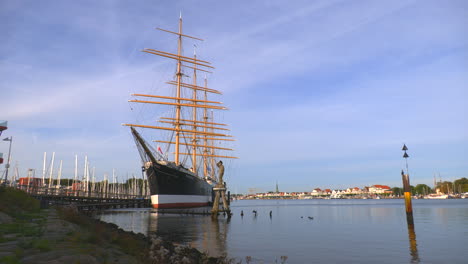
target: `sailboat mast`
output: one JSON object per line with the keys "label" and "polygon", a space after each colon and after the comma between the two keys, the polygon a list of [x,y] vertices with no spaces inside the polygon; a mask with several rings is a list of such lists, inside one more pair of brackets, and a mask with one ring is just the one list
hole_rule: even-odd
{"label": "sailboat mast", "polygon": [[75,165],[74,178],[72,186],[72,188],[76,188],[76,184],[78,175],[78,159],[76,154],[75,156]]}
{"label": "sailboat mast", "polygon": [[60,163],[58,175],[57,185],[60,186],[61,186],[61,182],[62,168],[62,160],[60,160]]}
{"label": "sailboat mast", "polygon": [[42,183],[43,187],[45,185],[45,181],[46,167],[46,160],[47,154],[48,153],[44,152],[43,164],[42,179]]}
{"label": "sailboat mast", "polygon": [[[158,122],[169,124],[172,126],[156,126],[136,124],[121,124],[127,126],[163,130],[167,130],[175,132],[175,140],[167,141],[161,141],[157,140],[156,142],[174,144],[174,162],[177,166],[181,164],[180,155],[186,155],[191,156],[192,162],[192,172],[198,173],[198,163],[197,156],[202,156],[205,176],[209,174],[208,169],[214,167],[213,163],[210,167],[208,157],[214,157],[214,152],[207,149],[212,148],[227,150],[232,150],[232,149],[216,147],[210,142],[219,140],[234,141],[231,139],[226,139],[223,137],[233,137],[227,134],[216,132],[214,130],[229,130],[229,129],[218,127],[227,125],[212,122],[208,122],[209,118],[206,109],[227,110],[227,107],[219,106],[223,102],[207,101],[207,93],[222,94],[220,91],[206,87],[202,87],[197,85],[197,71],[211,72],[204,69],[204,67],[214,69],[210,62],[199,59],[195,53],[193,57],[187,57],[182,55],[182,37],[186,37],[197,40],[203,41],[203,39],[183,34],[182,17],[180,16],[179,20],[178,31],[172,31],[160,28],[156,29],[169,33],[174,34],[178,36],[177,53],[173,53],[147,48],[141,51],[175,60],[177,66],[176,79],[165,83],[175,86],[176,90],[175,96],[167,96],[143,94],[131,94],[134,96],[152,98],[157,98],[157,101],[149,100],[130,100],[128,102],[166,105],[175,107],[175,117],[167,118],[161,118]],[[194,69],[193,80],[191,84],[183,82],[182,66]],[[191,107],[193,116],[190,118],[183,119],[181,111],[183,107]],[[193,96],[182,96],[182,89],[187,89],[192,90]],[[204,139],[204,148],[203,153],[197,153],[197,147],[203,146],[198,142]],[[204,112],[203,121],[197,119],[200,113],[196,108],[203,108]],[[198,91],[205,92],[205,101],[198,98]],[[180,143],[181,138],[185,138],[191,140],[191,142]],[[190,150],[185,153],[180,150],[181,146],[188,146],[183,149]],[[223,156],[217,156],[215,157],[233,158],[237,157]],[[169,100],[164,102],[160,99]]]}
{"label": "sailboat mast", "polygon": [[180,135],[180,131],[181,127],[180,126],[181,102],[180,97],[181,99],[181,90],[182,76],[181,69],[182,63],[181,59],[182,41],[182,16],[180,16],[179,21],[178,47],[177,72],[177,92],[176,97],[179,98],[175,101],[177,101],[176,110],[176,118],[175,123],[176,127],[175,136],[175,156],[174,160],[177,166],[178,164],[179,166],[179,149]]}
{"label": "sailboat mast", "polygon": [[[192,172],[197,172],[197,155],[196,151],[197,147],[197,137],[196,139],[197,134],[193,132],[192,139]],[[197,111],[197,107],[193,107],[193,131],[197,131]],[[193,85],[197,87],[197,66],[195,63],[194,67],[193,78]],[[197,90],[193,88],[193,104],[196,105],[197,103]],[[194,60],[196,63],[196,54],[194,50]]]}
{"label": "sailboat mast", "polygon": [[[208,147],[207,130],[207,126],[205,126],[203,130],[204,130],[205,134],[203,135],[204,143],[204,158],[203,156],[204,177],[207,178],[208,176],[208,171],[207,166],[208,168],[208,162],[207,158],[208,150],[207,145]],[[205,123],[209,123],[208,122],[207,108],[204,108],[203,113],[203,120]],[[207,79],[205,75],[204,83],[204,87],[207,88]],[[204,95],[204,100],[207,101],[207,93],[205,90]],[[205,104],[207,104],[206,101]]]}
{"label": "sailboat mast", "polygon": [[54,164],[55,152],[53,152],[52,157],[51,165],[50,166],[49,181],[48,188],[51,188],[51,186],[53,178],[53,168]]}
{"label": "sailboat mast", "polygon": [[[214,155],[215,156],[213,145],[214,147],[214,140],[211,140],[211,177],[214,179],[216,179],[215,174],[215,169],[214,171],[215,165]],[[214,122],[214,114],[212,110],[211,115],[211,121]],[[213,127],[212,129],[211,128],[212,132],[214,131]]]}

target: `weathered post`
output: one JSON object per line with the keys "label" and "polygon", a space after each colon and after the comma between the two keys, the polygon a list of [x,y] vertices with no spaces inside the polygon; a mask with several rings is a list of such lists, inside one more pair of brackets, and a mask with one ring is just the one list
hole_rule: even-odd
{"label": "weathered post", "polygon": [[406,164],[406,175],[403,169],[401,173],[402,177],[405,203],[408,231],[408,235],[410,246],[411,263],[419,263],[419,258],[416,239],[415,229],[413,216],[411,196],[411,191],[409,177],[408,165],[407,158],[410,156],[406,152],[408,149],[405,144],[402,149],[404,152],[403,158],[405,158]]}
{"label": "weathered post", "polygon": [[[215,193],[215,199],[214,197],[212,212],[211,210],[212,217],[216,218],[217,217],[219,212],[226,212],[229,219],[231,216],[231,214],[229,206],[227,201],[226,194],[226,187],[223,180],[224,170],[224,166],[221,160],[216,165],[218,166],[219,170],[218,174],[218,178],[219,182],[218,183],[213,190]],[[219,210],[219,204],[221,198],[222,200],[223,210]]]}
{"label": "weathered post", "polygon": [[410,182],[409,178],[408,165],[407,159],[409,156],[406,152],[408,149],[404,143],[404,145],[402,149],[404,152],[403,158],[404,156],[406,163],[406,175],[402,169],[401,175],[402,174],[403,187],[405,203],[406,213],[408,225],[414,225],[412,208],[411,193]]}

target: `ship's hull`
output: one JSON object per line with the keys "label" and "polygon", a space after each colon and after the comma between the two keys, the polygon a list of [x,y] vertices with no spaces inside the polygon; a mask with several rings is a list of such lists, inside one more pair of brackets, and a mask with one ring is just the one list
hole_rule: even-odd
{"label": "ship's hull", "polygon": [[155,208],[186,208],[208,206],[212,200],[212,185],[200,178],[194,175],[187,170],[168,164],[153,163],[146,166],[146,172],[148,179],[151,197],[152,207]]}

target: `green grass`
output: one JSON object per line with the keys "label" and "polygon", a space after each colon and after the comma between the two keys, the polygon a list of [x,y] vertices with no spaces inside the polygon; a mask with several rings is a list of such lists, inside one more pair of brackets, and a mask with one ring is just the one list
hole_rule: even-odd
{"label": "green grass", "polygon": [[31,197],[24,191],[13,188],[2,186],[0,186],[0,211],[5,212],[5,213],[15,217],[25,213],[38,213],[40,210],[40,205],[39,201]]}
{"label": "green grass", "polygon": [[26,223],[20,222],[15,222],[11,223],[5,224],[0,225],[0,235],[2,236],[6,234],[18,234],[22,236],[29,236],[27,237],[36,236],[40,236],[42,233],[41,227],[39,225],[35,224]]}
{"label": "green grass", "polygon": [[14,255],[9,255],[11,256],[6,256],[0,257],[0,263],[11,264],[19,264],[21,263],[19,259]]}
{"label": "green grass", "polygon": [[4,237],[2,233],[0,233],[0,243],[2,243],[15,240],[14,238],[8,238]]}
{"label": "green grass", "polygon": [[49,241],[46,239],[37,239],[39,240],[34,240],[32,243],[32,247],[36,249],[38,249],[42,252],[50,251],[51,250],[51,246]]}

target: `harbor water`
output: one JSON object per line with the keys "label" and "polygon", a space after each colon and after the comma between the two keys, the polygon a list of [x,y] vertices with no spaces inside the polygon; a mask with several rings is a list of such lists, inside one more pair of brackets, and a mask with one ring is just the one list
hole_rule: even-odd
{"label": "harbor water", "polygon": [[318,263],[468,263],[468,199],[438,200],[413,200],[414,224],[414,233],[409,231],[406,221],[404,201],[399,199],[362,200],[354,199],[344,200],[248,200],[232,201],[231,206],[233,217],[229,220],[221,215],[218,220],[212,220],[211,216],[161,213],[148,209],[126,209],[108,211],[98,216],[101,220],[117,224],[125,230],[142,233],[146,235],[155,234],[172,242],[190,245],[213,256],[225,255],[247,264],[246,256],[251,263]]}

